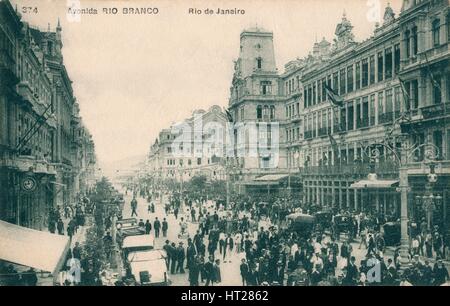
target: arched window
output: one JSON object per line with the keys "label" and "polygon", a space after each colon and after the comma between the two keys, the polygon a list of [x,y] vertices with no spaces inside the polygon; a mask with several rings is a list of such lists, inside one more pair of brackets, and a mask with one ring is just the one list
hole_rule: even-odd
{"label": "arched window", "polygon": [[262,59],[263,58],[259,57],[255,60],[257,60],[257,69],[261,69],[262,67]]}
{"label": "arched window", "polygon": [[440,39],[439,35],[440,25],[440,21],[439,19],[435,19],[432,24],[432,28],[433,42],[433,46],[439,46],[440,44]]}

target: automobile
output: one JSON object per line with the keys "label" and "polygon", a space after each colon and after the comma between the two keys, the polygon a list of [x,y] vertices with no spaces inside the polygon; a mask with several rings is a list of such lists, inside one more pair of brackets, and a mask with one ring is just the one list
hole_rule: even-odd
{"label": "automobile", "polygon": [[128,254],[132,252],[141,251],[146,251],[155,249],[154,237],[151,235],[135,235],[131,236],[128,236],[124,238],[123,237],[122,248],[124,258],[128,258]]}
{"label": "automobile", "polygon": [[166,255],[165,251],[161,250],[147,250],[145,251],[140,251],[130,252],[127,257],[128,264],[132,275],[133,275],[138,285],[144,286],[165,285],[171,284],[169,279],[166,262]]}
{"label": "automobile", "polygon": [[119,228],[129,226],[133,226],[138,224],[138,220],[135,218],[124,218],[126,219],[121,219],[116,221],[116,226]]}
{"label": "automobile", "polygon": [[382,226],[382,230],[386,246],[396,246],[400,244],[401,234],[401,227],[400,222],[387,222]]}
{"label": "automobile", "polygon": [[316,212],[314,215],[316,219],[316,223],[321,225],[320,226],[324,229],[328,229],[331,228],[333,215],[331,211],[318,211],[320,212]]}
{"label": "automobile", "polygon": [[353,225],[353,221],[352,216],[351,216],[339,214],[335,216],[334,215],[333,223],[334,221],[335,229],[339,232],[337,233],[342,233],[342,232],[346,233],[350,233],[352,231]]}
{"label": "automobile", "polygon": [[286,225],[288,229],[296,232],[302,235],[303,236],[309,236],[312,232],[316,222],[316,218],[314,216],[306,214],[300,213],[295,213],[288,215],[286,218]]}
{"label": "automobile", "polygon": [[145,233],[145,228],[141,227],[137,225],[133,225],[135,226],[129,226],[119,227],[118,230],[119,228],[123,237],[124,238],[129,236],[133,236],[144,235]]}

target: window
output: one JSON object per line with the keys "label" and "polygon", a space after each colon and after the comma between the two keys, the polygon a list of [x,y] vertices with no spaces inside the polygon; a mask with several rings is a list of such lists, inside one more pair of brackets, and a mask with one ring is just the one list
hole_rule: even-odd
{"label": "window", "polygon": [[349,93],[353,91],[353,65],[347,67],[347,92]]}
{"label": "window", "polygon": [[360,89],[361,75],[360,66],[360,62],[359,62],[355,64],[356,68],[356,76],[355,80],[356,90]]}
{"label": "window", "polygon": [[273,106],[270,106],[270,118],[271,120],[275,119],[275,106],[271,105]]}
{"label": "window", "polygon": [[347,106],[347,119],[348,117],[347,124],[347,130],[353,130],[354,128],[354,110],[353,101],[350,101]]}
{"label": "window", "polygon": [[257,107],[257,119],[262,119],[262,107],[263,106],[259,105]]}
{"label": "window", "polygon": [[265,105],[263,109],[263,118],[264,120],[268,120],[269,118],[269,106]]}
{"label": "window", "polygon": [[395,74],[399,74],[398,73],[400,69],[400,45],[398,44],[397,43],[394,47],[394,70]]}
{"label": "window", "polygon": [[362,62],[362,87],[364,87],[368,86],[368,77],[369,79],[368,72],[368,59],[364,59]]}
{"label": "window", "polygon": [[321,96],[322,92],[321,87],[321,83],[319,80],[317,83],[317,102],[319,103],[323,101]]}
{"label": "window", "polygon": [[440,21],[439,19],[435,19],[432,24],[432,30],[433,42],[433,46],[435,46],[435,47],[440,45]]}
{"label": "window", "polygon": [[312,103],[312,88],[313,87],[309,86],[308,91],[308,105],[310,106],[314,105]]}
{"label": "window", "polygon": [[367,127],[369,124],[369,111],[368,98],[367,96],[362,98],[362,127]]}
{"label": "window", "polygon": [[304,102],[304,108],[305,108],[309,107],[308,100],[308,93],[307,89],[304,89],[304,94],[303,98]]}
{"label": "window", "polygon": [[272,85],[271,81],[261,81],[260,86],[260,90],[262,95],[271,94],[272,90]]}
{"label": "window", "polygon": [[312,88],[312,102],[314,106],[316,103],[316,85],[315,82]]}
{"label": "window", "polygon": [[385,51],[385,79],[389,79],[392,78],[392,50],[391,48],[387,48]]}
{"label": "window", "polygon": [[379,92],[378,95],[378,120],[380,124],[382,120],[381,118],[384,113],[384,97],[383,92]]}
{"label": "window", "polygon": [[411,80],[411,86],[410,84],[411,91],[410,95],[412,100],[411,102],[412,104],[412,108],[417,110],[419,102],[418,95],[418,82],[417,80],[413,80],[412,82]]}
{"label": "window", "polygon": [[322,79],[322,88],[321,86],[322,92],[322,101],[328,100],[327,99],[326,90],[325,86],[326,82],[326,78]]}
{"label": "window", "polygon": [[383,71],[384,67],[383,60],[383,52],[379,52],[378,55],[378,72],[377,76],[378,78],[378,82],[383,81],[384,74]]}
{"label": "window", "polygon": [[346,86],[345,81],[346,78],[345,73],[345,68],[340,70],[340,93],[341,95],[345,94],[346,90]]}
{"label": "window", "polygon": [[405,32],[405,44],[406,58],[410,58],[410,39],[411,39],[410,35],[410,31],[408,30],[406,31]]}
{"label": "window", "polygon": [[261,69],[262,67],[262,58],[258,57],[260,58],[257,58],[257,69]]}
{"label": "window", "polygon": [[241,121],[243,121],[245,117],[244,108],[243,106],[240,111],[241,119],[240,117]]}
{"label": "window", "polygon": [[356,110],[355,116],[356,118],[356,128],[360,128],[362,126],[361,113],[361,99],[359,98],[355,100]]}
{"label": "window", "polygon": [[412,48],[411,52],[412,56],[415,56],[417,54],[418,50],[418,39],[417,28],[416,26],[412,28],[412,32],[411,36],[412,42]]}
{"label": "window", "polygon": [[394,92],[394,110],[396,119],[398,117],[401,111],[400,93],[400,87],[395,87]]}
{"label": "window", "polygon": [[375,83],[375,58],[372,54],[369,59],[369,63],[370,77],[369,75],[370,80],[369,81],[371,85]]}
{"label": "window", "polygon": [[338,72],[335,72],[333,75],[333,89],[336,93],[337,92],[339,91],[339,87],[338,82],[339,81],[338,76]]}
{"label": "window", "polygon": [[392,89],[388,89],[387,91],[386,89],[386,103],[385,108],[386,114],[391,114],[393,111],[392,91]]}
{"label": "window", "polygon": [[192,163],[191,159],[188,159],[188,165],[191,165]]}
{"label": "window", "polygon": [[434,104],[439,104],[442,102],[441,85],[441,77],[439,76],[435,76],[434,79],[434,81],[432,81],[433,87],[433,98]]}
{"label": "window", "polygon": [[438,157],[440,157],[442,156],[443,146],[443,135],[442,131],[438,130],[437,130],[433,132],[433,140],[434,144],[437,148]]}
{"label": "window", "polygon": [[375,124],[376,111],[375,108],[375,95],[371,95],[370,97],[369,110],[369,117],[370,115],[369,124],[371,126]]}
{"label": "window", "polygon": [[202,163],[202,158],[197,158],[197,165],[201,165]]}

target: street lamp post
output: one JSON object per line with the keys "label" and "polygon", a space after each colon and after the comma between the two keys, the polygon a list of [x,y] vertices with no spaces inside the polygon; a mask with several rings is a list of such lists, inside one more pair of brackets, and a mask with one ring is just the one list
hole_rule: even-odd
{"label": "street lamp post", "polygon": [[425,148],[424,162],[432,165],[430,166],[432,177],[435,178],[433,163],[439,155],[439,150],[433,143],[426,143],[418,145],[409,145],[407,141],[407,134],[403,133],[397,136],[397,140],[401,143],[400,154],[398,154],[397,149],[398,149],[394,142],[388,137],[383,141],[366,146],[364,152],[366,152],[368,148],[370,152],[369,156],[373,162],[379,159],[381,155],[379,148],[384,147],[384,152],[389,151],[399,164],[399,186],[397,189],[401,196],[400,221],[401,233],[400,246],[399,250],[400,254],[400,263],[402,270],[408,267],[410,262],[409,257],[408,210],[408,194],[411,190],[408,180],[408,163],[411,157],[419,150]]}

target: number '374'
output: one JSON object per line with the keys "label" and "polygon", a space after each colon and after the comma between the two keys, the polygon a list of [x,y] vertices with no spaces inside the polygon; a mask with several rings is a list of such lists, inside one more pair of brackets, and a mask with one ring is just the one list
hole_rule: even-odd
{"label": "number '374'", "polygon": [[26,6],[22,7],[22,13],[26,14],[29,13],[38,13],[38,8],[36,7],[24,7]]}

